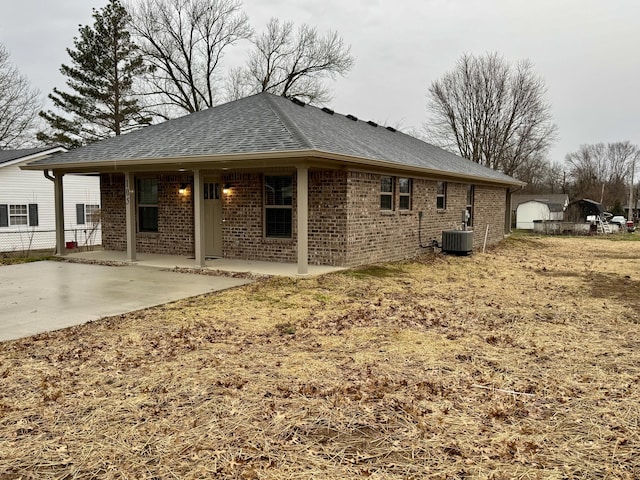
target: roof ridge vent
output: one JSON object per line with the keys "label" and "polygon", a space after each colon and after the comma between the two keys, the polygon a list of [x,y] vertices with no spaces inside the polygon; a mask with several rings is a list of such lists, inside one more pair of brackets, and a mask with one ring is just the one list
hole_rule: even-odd
{"label": "roof ridge vent", "polygon": [[349,114],[345,116],[347,117],[345,118],[347,118],[353,121],[358,121],[358,118],[350,114]]}
{"label": "roof ridge vent", "polygon": [[376,122],[372,121],[367,121],[368,124],[374,127],[378,127],[378,124]]}
{"label": "roof ridge vent", "polygon": [[304,107],[305,105],[305,103],[297,98],[298,97],[294,97],[290,100],[295,104]]}
{"label": "roof ridge vent", "polygon": [[326,107],[323,107],[321,110],[326,113],[330,115],[334,115],[335,111],[331,109]]}
{"label": "roof ridge vent", "polygon": [[385,128],[391,132],[395,132],[398,131],[394,128],[390,126],[388,126]]}

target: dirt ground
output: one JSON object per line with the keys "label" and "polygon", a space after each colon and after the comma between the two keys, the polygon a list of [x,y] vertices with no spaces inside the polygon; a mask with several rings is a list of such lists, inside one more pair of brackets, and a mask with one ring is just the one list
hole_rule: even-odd
{"label": "dirt ground", "polygon": [[562,479],[640,479],[640,243],[588,238],[546,238],[515,236],[485,254],[462,257],[426,255],[418,261],[377,266],[309,279],[265,279],[251,285],[102,320],[79,327],[0,344],[0,479],[178,478],[267,479],[423,478]]}

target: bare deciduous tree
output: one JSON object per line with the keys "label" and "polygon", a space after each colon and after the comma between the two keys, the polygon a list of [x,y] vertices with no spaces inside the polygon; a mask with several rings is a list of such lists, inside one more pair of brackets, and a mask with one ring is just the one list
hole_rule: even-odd
{"label": "bare deciduous tree", "polygon": [[266,91],[289,98],[297,97],[310,103],[327,103],[331,98],[331,92],[325,83],[326,78],[334,79],[338,75],[344,76],[353,66],[354,60],[350,53],[350,47],[345,44],[341,36],[336,31],[330,31],[324,36],[319,35],[317,29],[304,24],[295,33],[292,22],[281,22],[273,17],[268,23],[265,31],[253,39],[254,46],[250,54],[246,66],[232,71],[229,77],[228,88],[228,99],[235,99],[255,93]]}
{"label": "bare deciduous tree", "polygon": [[478,57],[468,54],[462,56],[455,69],[430,85],[428,98],[429,120],[425,126],[430,140],[473,161],[514,176],[529,163],[542,159],[555,139],[556,126],[552,123],[550,106],[546,99],[546,88],[543,80],[533,72],[532,65],[529,61],[523,61],[513,66],[495,52]]}
{"label": "bare deciduous tree", "polygon": [[628,183],[632,166],[640,155],[640,149],[628,141],[605,144],[603,143],[583,145],[576,151],[566,155],[566,162],[569,167],[569,173],[573,182],[574,196],[590,198],[600,202],[609,208],[617,202],[623,204],[626,200]]}
{"label": "bare deciduous tree", "polygon": [[239,40],[250,37],[251,31],[247,16],[241,11],[241,3],[236,0],[142,0],[136,4],[129,2],[128,9],[133,19],[132,27],[144,57],[151,69],[149,93],[161,98],[158,104],[178,108],[187,112],[195,112],[215,105],[218,95],[222,89],[218,87],[218,72],[225,49]]}
{"label": "bare deciduous tree", "polygon": [[32,88],[27,78],[20,73],[10,61],[9,54],[4,46],[0,43],[0,149],[13,148],[18,148],[33,140],[39,111],[42,105],[41,97],[38,91]]}

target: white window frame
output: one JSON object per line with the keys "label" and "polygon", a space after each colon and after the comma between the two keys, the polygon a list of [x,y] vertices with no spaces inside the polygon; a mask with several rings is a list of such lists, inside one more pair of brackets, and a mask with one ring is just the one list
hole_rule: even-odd
{"label": "white window frame", "polygon": [[[28,213],[28,204],[10,204],[8,216],[9,216],[9,226],[28,226],[29,222]],[[22,219],[23,217],[24,221],[16,222],[17,219]],[[20,208],[20,212],[16,211]],[[24,213],[21,212],[24,208]]]}
{"label": "white window frame", "polygon": [[100,205],[96,204],[85,204],[85,222],[92,224],[96,224],[100,222],[99,215],[98,216],[100,209]]}

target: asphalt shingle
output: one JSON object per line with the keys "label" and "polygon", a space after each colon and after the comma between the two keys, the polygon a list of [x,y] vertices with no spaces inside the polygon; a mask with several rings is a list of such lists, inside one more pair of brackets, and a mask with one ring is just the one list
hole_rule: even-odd
{"label": "asphalt shingle", "polygon": [[49,151],[56,147],[38,147],[36,148],[21,149],[9,150],[0,150],[0,164],[7,163],[11,161]]}
{"label": "asphalt shingle", "polygon": [[339,113],[330,114],[325,110],[308,105],[301,105],[285,98],[266,93],[255,95],[141,129],[128,134],[108,139],[36,162],[31,164],[44,166],[124,160],[140,160],[206,156],[265,153],[313,150],[374,161],[382,161],[404,166],[415,167],[515,184],[520,183],[503,174],[470,161],[398,131],[394,131],[359,120],[355,121]]}

